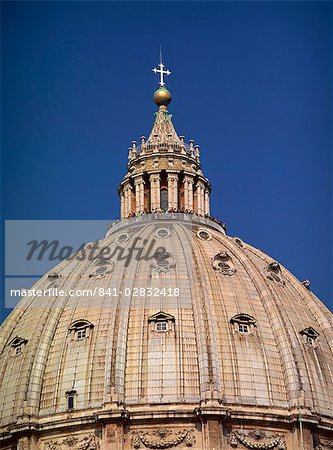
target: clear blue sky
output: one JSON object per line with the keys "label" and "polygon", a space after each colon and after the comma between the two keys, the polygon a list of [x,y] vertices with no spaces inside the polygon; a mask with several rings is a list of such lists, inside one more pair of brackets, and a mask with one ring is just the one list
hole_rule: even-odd
{"label": "clear blue sky", "polygon": [[229,234],[238,236],[268,253],[283,264],[300,279],[310,278],[312,290],[329,306],[333,307],[332,288],[332,2],[28,2],[2,2],[2,82],[3,218],[10,219],[111,219],[118,215],[117,185],[125,172],[127,149],[131,141],[149,133],[155,108],[151,98],[157,82],[151,70],[158,61],[159,46],[162,45],[166,63],[172,72],[169,87],[174,95],[170,107],[177,131],[201,145],[203,167],[213,186],[212,213],[227,222]]}

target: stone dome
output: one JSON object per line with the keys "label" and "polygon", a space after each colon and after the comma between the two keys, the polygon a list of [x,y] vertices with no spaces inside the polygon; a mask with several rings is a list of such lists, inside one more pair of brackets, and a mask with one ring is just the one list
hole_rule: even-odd
{"label": "stone dome", "polygon": [[103,240],[89,244],[45,274],[32,289],[25,291],[22,300],[0,327],[0,448],[8,450],[100,450],[161,449],[230,450],[235,448],[270,450],[320,450],[333,448],[333,315],[310,290],[309,281],[300,282],[276,260],[238,238],[227,235],[225,225],[210,216],[211,183],[202,172],[199,146],[177,134],[172,123],[172,115],[162,106],[155,114],[155,121],[147,142],[143,136],[140,146],[133,140],[128,156],[127,172],[119,186],[122,219],[112,224]]}
{"label": "stone dome", "polygon": [[[318,299],[284,267],[262,252],[239,239],[228,236],[219,225],[208,219],[182,214],[159,214],[124,220],[115,224],[99,244],[99,248],[112,250],[121,245],[126,256],[134,245],[153,249],[148,257],[117,260],[116,256],[109,258],[76,258],[61,263],[41,278],[34,288],[75,291],[75,297],[25,297],[3,324],[1,331],[1,372],[0,403],[3,434],[30,422],[39,430],[61,427],[66,422],[88,426],[107,417],[113,420],[126,416],[131,423],[178,420],[195,423],[200,415],[211,414],[220,419],[267,420],[274,415],[274,422],[286,426],[302,413],[304,424],[332,426],[333,385],[331,369],[333,361],[332,315]],[[146,292],[135,297],[134,288],[159,289],[156,297]],[[194,444],[200,442],[199,430],[191,431],[194,448],[205,448]],[[159,291],[179,288],[175,295],[168,296]],[[286,448],[294,449],[289,435],[285,433]],[[109,288],[118,288],[118,297],[106,293]],[[69,413],[68,398],[71,394],[75,403]],[[159,258],[159,246],[165,249],[165,258]],[[12,356],[19,343],[20,354]]]}

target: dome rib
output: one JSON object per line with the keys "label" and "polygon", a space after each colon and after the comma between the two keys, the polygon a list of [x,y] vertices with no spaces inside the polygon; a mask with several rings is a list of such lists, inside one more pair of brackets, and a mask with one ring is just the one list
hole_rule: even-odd
{"label": "dome rib", "polygon": [[[303,292],[298,287],[299,282],[288,270],[283,267],[283,272],[285,277],[288,281],[288,286],[292,287],[293,291],[288,290],[293,298],[293,302],[289,300],[289,296],[285,296],[281,299],[281,293],[278,297],[282,307],[286,301],[290,302],[288,308],[285,308],[286,314],[288,315],[289,325],[293,329],[297,342],[296,347],[291,339],[291,347],[295,353],[295,361],[297,365],[301,364],[300,370],[307,373],[305,377],[300,374],[301,380],[300,398],[306,397],[302,401],[308,402],[311,404],[303,406],[311,407],[320,410],[321,406],[318,404],[316,392],[314,386],[321,385],[320,377],[316,376],[316,382],[310,372],[310,369],[312,364],[308,352],[303,351],[303,344],[299,332],[306,326],[312,323],[313,325],[313,321],[309,319],[308,310],[310,310],[317,325],[321,328],[317,317],[319,316],[313,312],[313,307],[302,308],[302,306],[299,302],[300,299],[306,300]],[[326,407],[330,410],[329,406],[330,402],[326,399],[330,397],[333,401],[333,395],[329,393],[329,389],[326,383],[321,389],[327,393],[322,396],[322,400],[329,405]],[[296,328],[293,321],[288,313],[289,307],[293,310],[295,315],[292,317],[298,317],[299,329]],[[308,386],[311,391],[311,396],[302,393],[308,392],[308,389],[304,388],[303,383],[308,379]],[[306,320],[300,317],[299,311],[302,311],[306,318]],[[294,303],[296,300],[299,304],[299,308],[294,308]],[[264,256],[255,251],[254,253],[259,257],[263,258]],[[313,296],[309,291],[308,296]],[[314,369],[313,374],[318,373]],[[289,330],[288,324],[285,325]],[[295,297],[294,293],[298,293]]]}
{"label": "dome rib", "polygon": [[[241,250],[233,244],[226,238],[218,237],[217,240],[221,246],[229,251],[237,260],[241,265],[249,278],[255,284],[253,279],[248,268],[244,262],[244,256]],[[272,394],[270,372],[268,368],[267,362],[267,358],[266,353],[263,346],[263,339],[258,339],[261,351],[263,362],[265,366],[266,387],[269,394],[268,397],[270,405],[274,402],[274,398]],[[243,278],[239,275],[236,282],[243,286],[243,289],[247,299],[248,307],[247,312],[251,311],[251,315],[255,317],[258,322],[257,313],[254,308],[245,286]],[[237,345],[234,337],[232,340],[232,353],[237,354]],[[237,313],[244,312],[244,308],[237,304]],[[261,333],[260,323],[258,324],[257,331],[259,337]],[[256,288],[257,294],[260,299],[260,290]],[[234,378],[240,380],[239,375]],[[227,322],[230,322],[231,317],[229,317]],[[251,369],[252,375],[252,383],[253,381],[253,373]],[[253,392],[257,391],[253,387]],[[220,295],[223,295],[222,291]]]}
{"label": "dome rib", "polygon": [[[298,378],[296,378],[288,368],[290,360],[294,362],[294,373],[297,373],[297,366],[296,361],[292,353],[292,342],[291,342],[282,316],[280,310],[277,305],[274,292],[271,285],[269,283],[264,277],[260,269],[256,266],[255,266],[250,258],[245,258],[238,248],[234,248],[234,251],[240,256],[239,260],[250,277],[255,287],[270,323],[273,334],[280,350],[279,351],[280,356],[285,368],[285,374],[287,374],[287,378],[285,386],[289,394],[288,396],[289,402],[292,398],[291,392],[293,391],[291,387],[299,383]],[[284,355],[282,343],[286,341],[290,343],[289,350],[289,354]],[[280,323],[278,325],[272,314],[275,311]],[[247,243],[244,252],[249,248]],[[280,312],[276,313],[277,309]],[[301,387],[299,384],[299,391]]]}
{"label": "dome rib", "polygon": [[[205,323],[204,328],[205,328],[206,342],[207,361],[208,365],[205,370],[206,374],[203,381],[201,383],[201,397],[202,401],[209,400],[215,400],[220,401],[222,400],[220,375],[221,371],[217,357],[217,348],[216,335],[215,331],[217,327],[215,316],[212,312],[209,303],[203,301],[203,310]],[[193,265],[195,268],[199,287],[201,291],[200,294],[200,298],[204,299],[207,293],[202,290],[204,285],[208,290],[210,297],[213,293],[209,292],[210,283],[208,282],[209,278],[209,273],[200,271],[199,269],[200,265],[195,252],[193,252]],[[205,260],[204,256],[202,255],[200,246],[195,240],[192,244],[198,251],[203,261]],[[209,389],[203,387],[209,384]],[[206,396],[209,391],[210,395]]]}

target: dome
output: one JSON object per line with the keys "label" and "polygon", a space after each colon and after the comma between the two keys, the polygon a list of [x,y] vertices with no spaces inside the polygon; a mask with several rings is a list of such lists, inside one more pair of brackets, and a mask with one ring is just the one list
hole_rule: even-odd
{"label": "dome", "polygon": [[[168,421],[170,410],[172,418],[194,423],[206,409],[218,417],[259,417],[274,413],[284,425],[300,412],[315,422],[332,420],[333,386],[331,371],[333,361],[332,336],[332,315],[317,298],[284,267],[262,252],[239,239],[228,236],[219,225],[208,219],[180,214],[158,214],[117,222],[99,243],[99,248],[112,250],[120,244],[126,255],[141,242],[151,250],[148,256],[121,260],[116,257],[76,258],[61,263],[34,285],[36,289],[54,289],[76,292],[74,297],[25,297],[3,324],[1,334],[1,391],[2,431],[20,417],[37,418],[43,429],[51,422],[56,426],[68,420],[82,422],[83,414],[100,420],[107,413],[114,419],[126,413],[133,423],[154,417]],[[24,340],[19,354],[13,357],[14,339]],[[68,397],[75,396],[75,406],[69,415]],[[283,442],[292,450],[291,437],[285,433]],[[195,429],[189,435],[198,442],[200,432]],[[145,289],[141,296],[134,296],[134,289]],[[160,258],[158,248],[164,248],[164,257]],[[150,296],[147,288],[158,291]],[[168,291],[166,295],[159,291],[164,288]]]}
{"label": "dome", "polygon": [[[177,134],[166,106],[171,100],[171,94],[162,86],[153,96],[159,106],[149,138],[142,137],[139,146],[135,140],[129,149],[127,171],[118,187],[121,220],[114,222],[100,241],[87,244],[48,272],[30,289],[22,291],[22,299],[0,327],[0,448],[7,450],[110,450],[159,449],[227,450],[238,449],[285,450],[320,450],[333,448],[333,315],[311,291],[308,281],[300,282],[279,262],[240,239],[226,234],[226,225],[210,215],[211,184],[201,167],[199,146]],[[161,62],[156,73],[171,75]]]}

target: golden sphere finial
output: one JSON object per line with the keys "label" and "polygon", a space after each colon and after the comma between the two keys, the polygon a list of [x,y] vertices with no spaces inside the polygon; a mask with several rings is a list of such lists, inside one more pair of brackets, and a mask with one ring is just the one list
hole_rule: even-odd
{"label": "golden sphere finial", "polygon": [[166,106],[171,102],[172,98],[172,96],[169,90],[164,87],[166,86],[162,86],[156,90],[153,96],[153,99],[156,105],[161,106]]}

